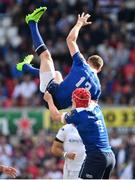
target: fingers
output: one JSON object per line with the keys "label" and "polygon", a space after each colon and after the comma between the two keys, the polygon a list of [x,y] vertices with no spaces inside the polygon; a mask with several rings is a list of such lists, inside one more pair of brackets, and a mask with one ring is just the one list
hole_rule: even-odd
{"label": "fingers", "polygon": [[46,90],[45,94],[49,94],[48,90],[47,92]]}
{"label": "fingers", "polygon": [[81,15],[81,17],[84,17],[85,13],[83,12]]}
{"label": "fingers", "polygon": [[82,15],[78,14],[78,19],[77,24],[78,22],[81,23],[81,26],[84,26],[92,24],[92,22],[87,20],[92,16],[90,14],[82,12],[84,13],[80,14]]}
{"label": "fingers", "polygon": [[93,23],[91,22],[86,22],[85,25],[89,25]]}
{"label": "fingers", "polygon": [[5,173],[13,178],[15,178],[17,176],[17,172],[15,168],[9,167],[11,168],[6,169],[5,172]]}
{"label": "fingers", "polygon": [[76,156],[76,154],[74,154],[72,158],[74,160]]}
{"label": "fingers", "polygon": [[8,174],[13,178],[16,178],[17,174],[16,176],[16,173],[10,173],[12,174]]}
{"label": "fingers", "polygon": [[79,13],[78,17],[84,18],[87,18],[88,19],[91,15],[87,13],[86,15],[84,12],[81,14],[81,17]]}
{"label": "fingers", "polygon": [[75,160],[76,154],[77,153],[73,153],[73,156]]}
{"label": "fingers", "polygon": [[47,90],[44,94],[44,97],[46,97],[49,93]]}
{"label": "fingers", "polygon": [[71,159],[74,160],[76,156],[76,153],[71,153]]}
{"label": "fingers", "polygon": [[87,20],[92,16],[88,14],[87,15],[86,13],[85,17]]}

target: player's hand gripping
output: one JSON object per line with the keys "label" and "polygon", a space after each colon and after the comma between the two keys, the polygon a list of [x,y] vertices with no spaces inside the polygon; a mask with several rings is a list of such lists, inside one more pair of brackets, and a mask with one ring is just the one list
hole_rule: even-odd
{"label": "player's hand gripping", "polygon": [[52,96],[47,90],[44,95],[44,99],[47,103],[51,98],[52,100]]}
{"label": "player's hand gripping", "polygon": [[74,160],[76,156],[76,153],[67,153],[65,158],[67,158],[71,160]]}
{"label": "player's hand gripping", "polygon": [[2,172],[11,177],[14,178],[16,177],[17,173],[16,169],[12,167],[4,166],[3,164],[2,168]]}
{"label": "player's hand gripping", "polygon": [[80,15],[79,13],[78,17],[77,24],[81,24],[81,26],[85,26],[91,24],[93,22],[87,20],[89,19],[91,15],[89,14],[85,14],[84,12]]}

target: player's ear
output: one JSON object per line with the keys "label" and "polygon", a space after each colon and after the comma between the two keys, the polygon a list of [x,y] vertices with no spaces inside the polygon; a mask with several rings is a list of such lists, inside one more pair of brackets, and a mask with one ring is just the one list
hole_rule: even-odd
{"label": "player's ear", "polygon": [[72,98],[72,107],[75,108],[76,108],[76,103]]}

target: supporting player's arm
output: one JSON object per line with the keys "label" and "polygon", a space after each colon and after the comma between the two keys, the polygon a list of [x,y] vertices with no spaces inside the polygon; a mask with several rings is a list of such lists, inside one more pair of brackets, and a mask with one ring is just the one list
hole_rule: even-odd
{"label": "supporting player's arm", "polygon": [[76,110],[73,110],[69,113],[63,112],[65,113],[60,113],[56,106],[55,105],[51,94],[47,91],[46,91],[44,95],[44,99],[48,104],[50,112],[50,114],[53,120],[61,121],[62,123],[67,124],[65,123],[70,124],[75,124],[75,125],[79,123],[79,116]]}
{"label": "supporting player's arm", "polygon": [[50,112],[50,114],[53,120],[56,120],[61,121],[63,116],[64,115],[60,113],[55,105],[51,94],[47,91],[46,93],[45,91],[44,98],[44,99],[48,104]]}
{"label": "supporting player's arm", "polygon": [[9,177],[15,178],[17,174],[17,172],[15,168],[3,165],[0,165],[0,172],[4,173],[5,174],[11,176]]}
{"label": "supporting player's arm", "polygon": [[77,52],[79,51],[79,46],[78,48],[77,41],[76,43],[79,33],[80,29],[84,26],[91,24],[91,22],[88,22],[88,18],[91,16],[88,14],[83,13],[80,15],[78,15],[78,19],[76,24],[75,25],[71,30],[67,38],[67,43],[71,56],[72,56]]}

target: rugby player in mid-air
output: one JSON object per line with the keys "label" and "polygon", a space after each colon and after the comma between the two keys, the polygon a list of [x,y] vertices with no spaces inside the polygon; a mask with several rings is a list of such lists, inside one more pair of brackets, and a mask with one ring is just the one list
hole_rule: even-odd
{"label": "rugby player in mid-air", "polygon": [[[97,74],[101,69],[103,65],[103,61],[102,58],[96,55],[89,57],[87,61],[84,58],[80,52],[76,41],[77,41],[78,36],[80,29],[84,26],[91,24],[91,22],[88,22],[89,14],[82,13],[81,15],[78,15],[78,19],[75,25],[70,32],[67,38],[67,42],[70,53],[73,59],[73,64],[70,72],[63,81],[62,76],[59,72],[56,72],[54,66],[52,58],[50,53],[42,39],[38,29],[38,22],[45,11],[47,7],[42,7],[37,9],[33,12],[33,13],[26,16],[26,22],[28,23],[31,33],[35,50],[40,57],[41,62],[40,63],[40,69],[39,73],[40,77],[40,89],[43,94],[46,90],[50,92],[53,97],[55,105],[56,105],[58,109],[63,109],[67,108],[72,105],[71,99],[72,93],[76,88],[81,87],[87,88],[91,93],[92,99],[92,100],[97,101],[101,93],[101,88],[99,80],[97,76]],[[30,58],[26,58],[24,62],[18,64],[17,67],[18,71],[23,69],[31,71],[33,73],[34,70],[37,75],[38,70],[33,68],[32,66],[29,66],[31,60]]]}
{"label": "rugby player in mid-air", "polygon": [[44,98],[48,103],[48,104],[52,119],[57,120],[57,121],[61,120],[61,122],[69,124],[74,124],[76,127],[85,146],[86,152],[86,159],[85,159],[80,171],[79,176],[80,178],[85,179],[109,179],[112,170],[115,164],[115,158],[110,146],[109,143],[107,131],[105,124],[103,115],[99,105],[93,102],[90,102],[91,96],[89,92],[89,91],[84,88],[77,88],[72,94],[72,111],[69,113],[60,113],[54,104],[53,100],[52,95],[48,92],[45,93]]}

